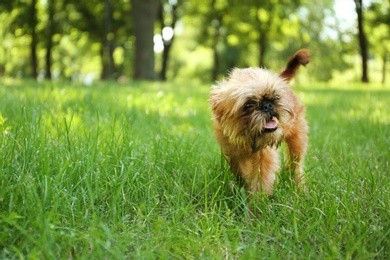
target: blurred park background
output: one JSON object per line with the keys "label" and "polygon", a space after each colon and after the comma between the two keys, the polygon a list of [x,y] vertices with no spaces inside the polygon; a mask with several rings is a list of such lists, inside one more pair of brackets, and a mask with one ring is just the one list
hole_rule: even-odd
{"label": "blurred park background", "polygon": [[[0,0],[0,259],[304,259],[390,259],[390,73],[390,0]],[[262,66],[277,72],[283,68],[290,56],[300,48],[309,48],[312,53],[311,63],[304,69],[300,69],[293,85],[300,99],[307,107],[307,117],[310,127],[310,143],[305,165],[309,191],[299,194],[284,170],[280,172],[280,183],[275,186],[275,196],[259,201],[262,218],[249,220],[245,193],[225,162],[213,135],[208,99],[211,81],[219,80],[233,67]]]}
{"label": "blurred park background", "polygon": [[199,80],[203,81],[218,80],[232,67],[260,66],[278,71],[283,68],[288,58],[299,48],[309,48],[312,52],[312,62],[302,75],[309,74],[312,81],[363,82],[388,83],[390,48],[390,0],[176,0],[0,0],[0,78],[23,78],[82,81],[86,85],[98,80],[115,80],[126,82],[133,79],[148,80]]}

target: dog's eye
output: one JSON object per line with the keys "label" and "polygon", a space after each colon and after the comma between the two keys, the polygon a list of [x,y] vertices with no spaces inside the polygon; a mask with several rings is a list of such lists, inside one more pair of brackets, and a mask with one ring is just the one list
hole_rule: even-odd
{"label": "dog's eye", "polygon": [[254,101],[248,101],[248,103],[247,101],[243,107],[243,111],[245,112],[249,112],[249,111],[254,109],[256,105],[256,102]]}

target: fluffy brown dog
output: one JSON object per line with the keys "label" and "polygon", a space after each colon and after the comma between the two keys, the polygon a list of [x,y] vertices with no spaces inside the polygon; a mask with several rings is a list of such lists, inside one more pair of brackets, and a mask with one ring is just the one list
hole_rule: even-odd
{"label": "fluffy brown dog", "polygon": [[275,173],[280,169],[279,155],[277,149],[283,140],[288,145],[287,167],[295,174],[294,178],[297,184],[304,184],[302,165],[308,142],[308,125],[305,119],[305,106],[301,104],[298,98],[289,86],[288,81],[293,78],[299,67],[308,63],[310,58],[310,52],[305,49],[301,49],[292,56],[283,72],[278,75],[268,70],[257,68],[235,69],[230,73],[229,77],[217,85],[212,87],[210,101],[213,118],[215,135],[225,157],[229,163],[233,172],[245,180],[247,190],[250,191],[249,197],[262,191],[269,196],[273,193],[273,187],[276,177]]}

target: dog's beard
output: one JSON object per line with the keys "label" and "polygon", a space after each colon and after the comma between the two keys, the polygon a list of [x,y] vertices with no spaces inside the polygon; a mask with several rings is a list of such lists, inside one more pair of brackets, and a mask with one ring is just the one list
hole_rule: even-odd
{"label": "dog's beard", "polygon": [[276,116],[262,115],[262,113],[255,113],[251,117],[251,121],[249,125],[249,132],[248,134],[249,140],[248,140],[253,152],[255,152],[267,146],[279,146],[279,145],[283,138],[283,134],[282,127],[279,123],[279,121]]}

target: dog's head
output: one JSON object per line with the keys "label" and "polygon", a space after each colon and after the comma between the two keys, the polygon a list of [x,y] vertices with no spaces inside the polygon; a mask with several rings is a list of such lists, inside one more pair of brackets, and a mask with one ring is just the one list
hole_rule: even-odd
{"label": "dog's head", "polygon": [[224,135],[228,138],[230,142],[238,146],[250,146],[254,152],[267,146],[279,145],[283,139],[284,127],[294,116],[294,112],[292,107],[291,92],[290,88],[286,80],[278,75],[266,69],[254,68],[247,68],[245,69],[235,69],[230,73],[229,77],[217,85],[212,87],[210,100],[211,108],[215,120],[220,124]]}
{"label": "dog's head", "polygon": [[285,69],[278,75],[268,70],[257,68],[235,69],[230,73],[229,77],[217,85],[212,87],[210,100],[211,108],[215,120],[221,128],[224,136],[228,138],[230,143],[240,147],[251,147],[253,152],[255,152],[267,146],[277,146],[283,141],[284,135],[284,131],[287,127],[291,119],[295,117],[294,108],[295,100],[295,96],[288,83],[295,75],[300,66],[308,64],[310,60],[310,51],[306,49],[300,49],[290,58]]}

